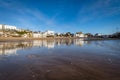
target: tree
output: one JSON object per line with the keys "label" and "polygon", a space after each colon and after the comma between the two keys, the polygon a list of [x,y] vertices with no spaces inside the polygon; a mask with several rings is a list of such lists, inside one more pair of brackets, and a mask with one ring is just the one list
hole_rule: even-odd
{"label": "tree", "polygon": [[72,37],[74,35],[70,32],[68,32],[64,35],[67,37]]}
{"label": "tree", "polygon": [[89,37],[93,37],[93,34],[89,33],[84,34],[87,35]]}
{"label": "tree", "polygon": [[120,38],[120,32],[117,32],[113,34],[112,37],[113,38]]}

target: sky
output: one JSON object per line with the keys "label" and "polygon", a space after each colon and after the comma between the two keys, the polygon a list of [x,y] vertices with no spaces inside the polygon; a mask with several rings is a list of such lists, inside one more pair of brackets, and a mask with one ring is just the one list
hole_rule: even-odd
{"label": "sky", "polygon": [[84,33],[89,33],[96,34],[94,33],[110,34],[120,30],[120,0],[0,0],[0,24],[5,24],[17,26],[18,28],[27,29],[34,31],[41,31],[52,30],[56,32],[62,33],[65,32],[69,32],[73,33],[82,31]]}

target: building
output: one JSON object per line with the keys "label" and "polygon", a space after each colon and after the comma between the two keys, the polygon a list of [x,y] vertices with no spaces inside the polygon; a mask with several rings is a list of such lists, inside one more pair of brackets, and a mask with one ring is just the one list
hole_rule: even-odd
{"label": "building", "polygon": [[43,36],[43,34],[39,32],[35,32],[32,34],[33,38],[42,38]]}
{"label": "building", "polygon": [[41,32],[34,32],[33,35],[34,38],[43,38],[50,37],[54,37],[54,33],[55,35],[54,31],[53,31],[47,30],[49,31]]}
{"label": "building", "polygon": [[54,37],[54,33],[55,35],[54,31],[47,30],[44,34],[46,34],[47,37]]}
{"label": "building", "polygon": [[47,30],[47,32],[46,30],[47,35],[54,35],[54,31]]}
{"label": "building", "polygon": [[82,38],[86,38],[88,36],[86,35],[81,32],[77,32],[75,35],[75,37]]}
{"label": "building", "polygon": [[0,29],[3,30],[17,30],[16,26],[6,25],[0,24]]}
{"label": "building", "polygon": [[5,29],[10,30],[16,30],[17,29],[16,26],[6,25],[5,26],[4,24],[3,29],[7,30]]}
{"label": "building", "polygon": [[42,38],[46,38],[47,36],[47,32],[43,32],[42,34]]}
{"label": "building", "polygon": [[2,30],[3,29],[3,25],[1,23],[0,25],[0,30]]}

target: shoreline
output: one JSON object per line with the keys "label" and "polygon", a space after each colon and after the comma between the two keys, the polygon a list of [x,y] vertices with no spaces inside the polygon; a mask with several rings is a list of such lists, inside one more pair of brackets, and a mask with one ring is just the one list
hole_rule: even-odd
{"label": "shoreline", "polygon": [[6,42],[19,41],[25,41],[38,40],[53,40],[66,39],[64,40],[73,39],[83,39],[84,41],[88,41],[101,40],[120,40],[119,38],[82,38],[68,37],[62,37],[48,38],[34,38],[30,37],[32,38],[28,38],[16,37],[0,37],[0,42]]}

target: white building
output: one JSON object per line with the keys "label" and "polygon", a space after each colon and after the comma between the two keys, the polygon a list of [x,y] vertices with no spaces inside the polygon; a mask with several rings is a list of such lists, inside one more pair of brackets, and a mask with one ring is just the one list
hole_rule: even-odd
{"label": "white building", "polygon": [[14,30],[18,29],[15,27],[17,26],[6,25],[5,26],[4,24],[3,29]]}
{"label": "white building", "polygon": [[4,30],[2,29],[7,30],[17,30],[16,26],[6,25],[0,24],[0,29],[1,29]]}
{"label": "white building", "polygon": [[47,36],[47,32],[43,32],[42,34],[42,38],[46,38]]}
{"label": "white building", "polygon": [[84,37],[84,34],[77,34],[76,32],[75,37],[82,37],[80,38]]}
{"label": "white building", "polygon": [[46,32],[48,36],[50,36],[48,35],[54,36],[54,31],[47,30]]}
{"label": "white building", "polygon": [[1,23],[0,25],[0,29],[3,29],[3,25]]}
{"label": "white building", "polygon": [[45,38],[49,36],[54,36],[54,31],[50,31],[50,30],[40,33],[35,32],[37,33],[33,33],[33,37],[36,38]]}
{"label": "white building", "polygon": [[82,33],[79,33],[79,32],[75,34],[75,37],[82,38],[86,38],[88,36]]}
{"label": "white building", "polygon": [[42,38],[43,34],[42,36],[42,33],[33,33],[33,38]]}

